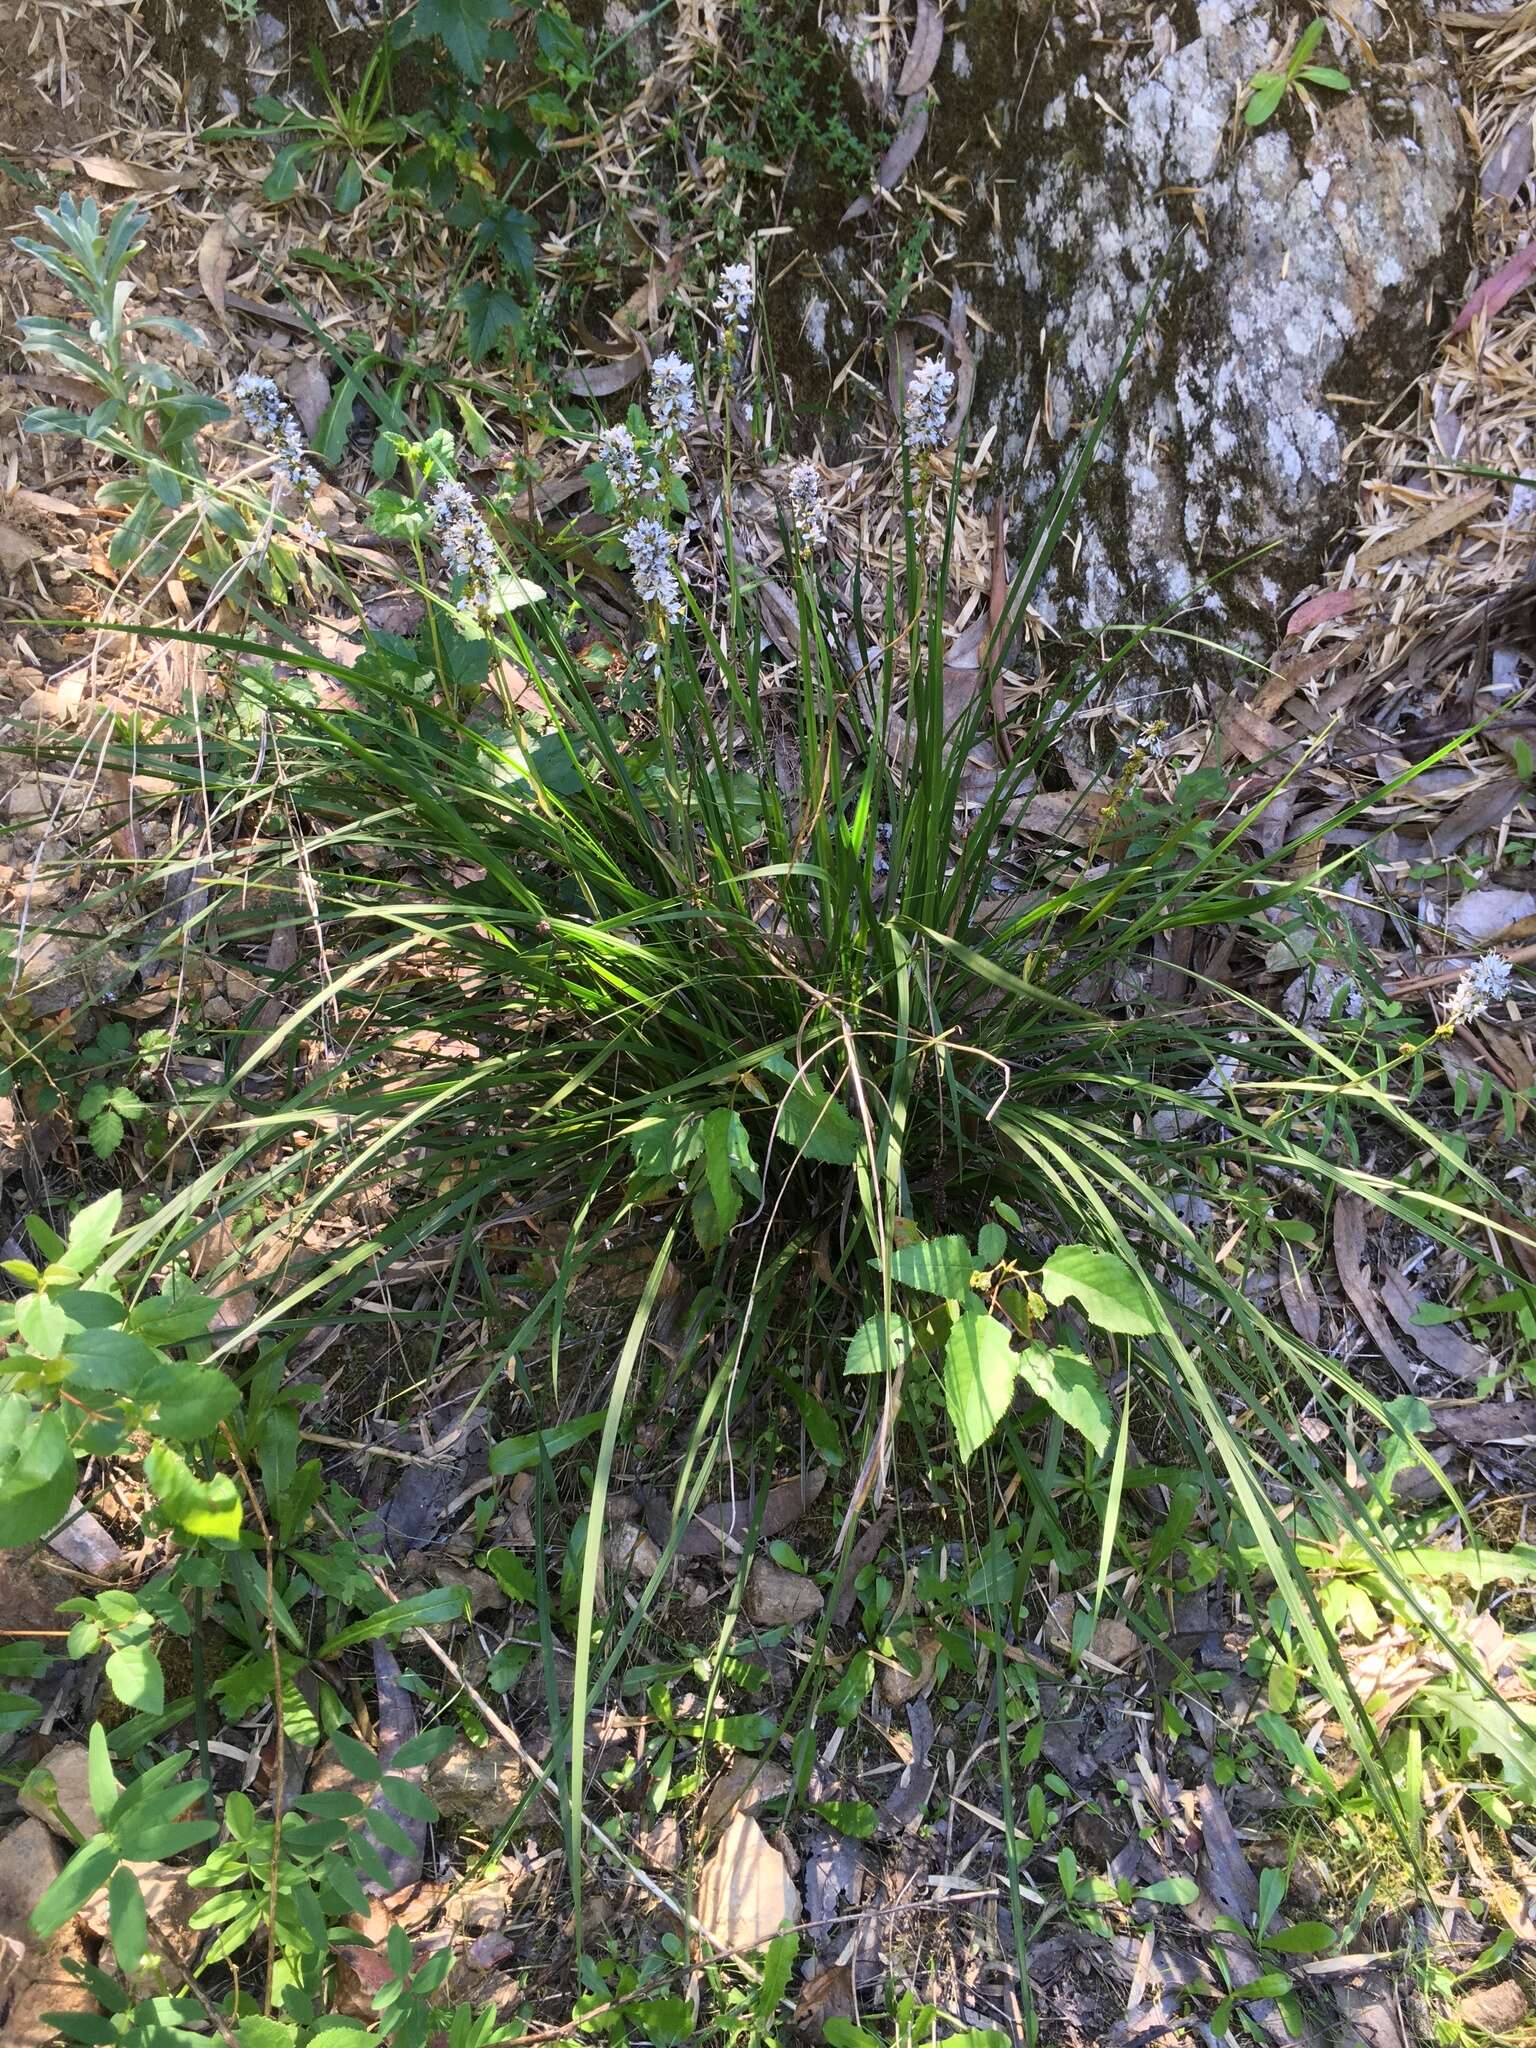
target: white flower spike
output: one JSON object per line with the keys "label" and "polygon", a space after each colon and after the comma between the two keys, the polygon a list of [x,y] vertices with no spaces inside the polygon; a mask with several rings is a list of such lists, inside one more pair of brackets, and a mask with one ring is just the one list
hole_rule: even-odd
{"label": "white flower spike", "polygon": [[697,416],[694,367],[675,353],[666,353],[655,358],[652,364],[650,392],[652,424],[659,436],[682,435]]}
{"label": "white flower spike", "polygon": [[799,464],[792,470],[789,481],[788,498],[791,524],[802,548],[809,551],[824,544],[828,533],[828,511],[822,496],[820,476],[812,464]]}
{"label": "white flower spike", "polygon": [[628,501],[641,490],[644,479],[640,452],[629,429],[622,424],[605,428],[600,439],[598,457],[620,501]]}
{"label": "white flower spike", "polygon": [[1489,951],[1461,976],[1453,991],[1447,1015],[1447,1023],[1453,1027],[1470,1022],[1486,1013],[1490,1007],[1505,1000],[1511,985],[1513,970],[1511,962],[1496,951]]}
{"label": "white flower spike", "polygon": [[655,608],[668,623],[678,623],[683,617],[682,593],[673,562],[674,540],[660,521],[651,516],[636,521],[623,531],[622,538],[630,557],[635,589],[644,603]]}
{"label": "white flower spike", "polygon": [[755,291],[751,267],[747,262],[730,265],[722,274],[719,290],[713,302],[714,309],[721,317],[722,327],[738,336],[744,334],[751,320]]}
{"label": "white flower spike", "polygon": [[500,565],[495,544],[471,494],[461,483],[446,477],[437,484],[429,500],[435,542],[454,574],[464,579],[463,603],[467,609],[482,616],[491,610],[495,585]]}
{"label": "white flower spike", "polygon": [[234,383],[232,396],[253,439],[273,456],[275,471],[289,483],[306,507],[322,483],[319,473],[306,458],[303,436],[298,419],[272,379],[250,372],[242,374]]}
{"label": "white flower spike", "polygon": [[940,358],[932,357],[915,363],[908,381],[904,409],[904,426],[909,448],[915,452],[936,450],[943,438],[956,386],[954,374]]}

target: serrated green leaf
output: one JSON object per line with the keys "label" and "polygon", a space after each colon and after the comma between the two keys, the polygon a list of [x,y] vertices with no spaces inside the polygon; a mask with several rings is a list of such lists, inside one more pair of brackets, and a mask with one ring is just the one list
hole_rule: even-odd
{"label": "serrated green leaf", "polygon": [[1093,1366],[1079,1354],[1064,1348],[1030,1344],[1016,1358],[1018,1373],[1034,1393],[1083,1435],[1100,1456],[1106,1450],[1113,1423],[1107,1395]]}
{"label": "serrated green leaf", "polygon": [[122,1118],[116,1109],[107,1108],[92,1118],[87,1128],[88,1141],[95,1156],[103,1160],[110,1158],[122,1143],[125,1133],[125,1126]]}
{"label": "serrated green leaf", "polygon": [[209,1435],[232,1414],[239,1401],[238,1391],[225,1374],[215,1368],[194,1366],[181,1361],[166,1361],[149,1375],[141,1391],[141,1398],[154,1403],[162,1433],[178,1441],[190,1441]]}
{"label": "serrated green leaf", "polygon": [[381,538],[410,540],[423,538],[431,524],[432,516],[428,506],[387,488],[379,488],[368,494],[371,527]]}
{"label": "serrated green leaf", "polygon": [[478,82],[489,54],[492,25],[510,11],[502,0],[417,0],[412,24],[417,35],[438,37],[465,78]]}
{"label": "serrated green leaf", "polygon": [[857,1159],[861,1140],[860,1128],[842,1105],[806,1074],[797,1075],[796,1068],[779,1054],[763,1062],[761,1071],[790,1083],[778,1115],[778,1140],[804,1158],[826,1164],[850,1166]]}
{"label": "serrated green leaf", "polygon": [[205,1332],[218,1306],[216,1300],[187,1285],[140,1300],[131,1311],[128,1321],[133,1332],[152,1345],[160,1347],[183,1343]]}
{"label": "serrated green leaf", "polygon": [[950,1235],[899,1247],[891,1255],[891,1272],[894,1280],[927,1293],[953,1300],[961,1298],[968,1290],[976,1262],[967,1240],[959,1235]]}
{"label": "serrated green leaf", "polygon": [[142,1961],[147,1943],[147,1916],[144,1899],[137,1876],[124,1864],[112,1872],[108,1887],[109,1929],[114,1954],[121,1970],[126,1974],[134,1973]]}
{"label": "serrated green leaf", "polygon": [[980,1230],[977,1247],[977,1264],[984,1268],[991,1268],[1003,1259],[1007,1250],[1007,1235],[1002,1226],[994,1221],[987,1221]]}
{"label": "serrated green leaf", "polygon": [[165,1444],[155,1444],[144,1461],[144,1474],[147,1482],[173,1526],[186,1537],[230,1544],[238,1541],[242,1520],[242,1502],[233,1480],[227,1473],[217,1473],[207,1481],[197,1478],[185,1461]]}
{"label": "serrated green leaf", "polygon": [[85,1278],[97,1263],[116,1229],[122,1206],[121,1190],[113,1190],[79,1212],[71,1221],[66,1244],[59,1259],[79,1278]]}
{"label": "serrated green leaf", "polygon": [[914,1333],[911,1323],[904,1316],[876,1314],[867,1319],[854,1334],[849,1343],[844,1364],[845,1375],[856,1375],[880,1372],[904,1364],[913,1349]]}
{"label": "serrated green leaf", "polygon": [[62,1353],[69,1332],[68,1319],[62,1307],[50,1295],[35,1293],[23,1297],[14,1306],[16,1330],[31,1352],[42,1358],[56,1358]]}
{"label": "serrated green leaf", "polygon": [[159,1713],[166,1703],[163,1674],[158,1658],[147,1645],[127,1645],[112,1652],[105,1664],[105,1675],[116,1699],[139,1712]]}
{"label": "serrated green leaf", "polygon": [[465,317],[465,344],[471,361],[478,363],[490,354],[504,334],[515,331],[524,316],[521,301],[507,288],[477,279],[465,285],[459,293],[458,304]]}
{"label": "serrated green leaf", "polygon": [[1137,1335],[1152,1335],[1163,1325],[1143,1281],[1125,1260],[1110,1252],[1079,1244],[1058,1247],[1047,1261],[1041,1277],[1041,1293],[1054,1306],[1075,1298],[1092,1325],[1106,1332]]}
{"label": "serrated green leaf", "polygon": [[972,1309],[961,1315],[950,1332],[946,1348],[943,1382],[946,1405],[962,1460],[967,1462],[990,1438],[1010,1406],[1015,1383],[1017,1363],[1005,1326],[984,1311]]}
{"label": "serrated green leaf", "polygon": [[68,1511],[73,1496],[76,1467],[65,1424],[56,1410],[36,1411],[24,1394],[0,1394],[0,1548],[15,1547],[38,1540],[56,1526]]}
{"label": "serrated green leaf", "polygon": [[644,1183],[675,1181],[683,1176],[687,1167],[702,1153],[704,1146],[703,1119],[692,1113],[654,1115],[645,1118],[628,1133],[628,1141],[635,1163],[637,1177]]}

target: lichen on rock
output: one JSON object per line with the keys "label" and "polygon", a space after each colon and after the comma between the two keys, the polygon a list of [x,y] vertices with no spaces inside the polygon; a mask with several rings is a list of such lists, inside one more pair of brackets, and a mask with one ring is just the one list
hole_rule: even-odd
{"label": "lichen on rock", "polygon": [[1186,604],[1200,634],[1271,645],[1275,610],[1314,573],[1346,508],[1346,451],[1353,434],[1419,370],[1433,339],[1437,295],[1459,284],[1471,188],[1452,73],[1427,10],[1409,6],[1389,18],[1370,0],[1344,0],[1317,55],[1357,81],[1351,93],[1289,94],[1269,124],[1249,131],[1239,117],[1247,80],[1286,51],[1307,17],[1272,0],[1183,0],[1163,13],[1112,5],[1077,18],[1010,0],[960,0],[948,14],[923,174],[968,198],[951,270],[983,318],[973,429],[998,421],[996,477],[1022,528],[1056,482],[1071,434],[1095,409],[1150,296],[1150,319],[1074,521],[1076,546],[1046,584],[1039,609],[1062,628],[1093,632]]}
{"label": "lichen on rock", "polygon": [[[1359,91],[1314,96],[1315,132],[1296,101],[1256,132],[1236,119],[1244,85],[1297,23],[1262,0],[1207,0],[1187,41],[1168,15],[1106,17],[1103,31],[1047,25],[1026,95],[991,111],[1005,126],[995,202],[982,235],[995,276],[986,298],[997,337],[983,352],[978,403],[1001,414],[1000,482],[1026,506],[1041,500],[1057,473],[1048,451],[1095,407],[1149,294],[1156,294],[1149,327],[1084,504],[1076,575],[1046,594],[1088,629],[1143,616],[1197,592],[1205,630],[1256,627],[1310,569],[1341,510],[1346,444],[1361,418],[1343,401],[1358,396],[1384,406],[1423,357],[1428,300],[1449,282],[1470,191],[1452,80],[1427,24],[1391,35],[1369,0],[1356,8],[1356,24],[1380,60],[1371,70],[1344,37],[1334,63],[1355,57]],[[966,13],[974,79],[976,31],[1014,11],[973,3]]]}

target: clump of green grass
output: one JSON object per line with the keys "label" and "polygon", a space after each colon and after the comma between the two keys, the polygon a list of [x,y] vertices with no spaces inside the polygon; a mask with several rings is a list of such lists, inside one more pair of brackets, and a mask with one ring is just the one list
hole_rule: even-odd
{"label": "clump of green grass", "polygon": [[[655,736],[635,744],[617,726],[565,629],[581,592],[509,613],[493,631],[539,693],[538,715],[466,695],[465,642],[436,618],[413,649],[378,644],[344,678],[346,704],[322,708],[305,685],[328,667],[310,653],[220,642],[257,720],[237,721],[197,765],[216,819],[239,813],[278,764],[341,965],[240,1068],[269,1063],[324,1016],[333,1056],[277,1109],[251,1113],[228,1160],[174,1200],[170,1220],[199,1231],[250,1194],[246,1162],[295,1130],[312,1133],[298,1223],[374,1181],[390,1186],[392,1219],[343,1263],[384,1260],[516,1199],[576,1214],[562,1274],[536,1313],[558,1345],[568,1275],[587,1248],[641,1220],[688,1229],[742,1318],[783,1316],[796,1334],[774,1367],[795,1376],[805,1326],[834,1357],[864,1328],[887,1387],[880,1466],[897,1414],[940,1456],[957,1411],[937,1377],[952,1320],[907,1293],[913,1240],[977,1239],[973,1267],[1013,1286],[1017,1306],[989,1299],[1015,1333],[1071,1340],[1070,1288],[1034,1305],[1028,1290],[1064,1244],[1121,1262],[1152,1312],[1088,1333],[1103,1577],[1120,1537],[1130,1427],[1172,1427],[1208,1494],[1219,1536],[1280,1586],[1308,1653],[1373,1771],[1375,1748],[1292,1545],[1285,1499],[1320,1499],[1362,1542],[1383,1544],[1346,1489],[1341,1462],[1301,1427],[1308,1407],[1338,1425],[1352,1406],[1394,1433],[1381,1406],[1255,1303],[1198,1220],[1222,1181],[1269,1205],[1284,1191],[1320,1212],[1344,1188],[1445,1237],[1462,1227],[1456,1204],[1362,1167],[1367,1130],[1434,1153],[1440,1146],[1379,1075],[1383,1053],[1354,1026],[1349,1057],[1224,984],[1173,1012],[1134,992],[1157,937],[1220,933],[1257,954],[1272,944],[1275,916],[1308,905],[1335,875],[1297,860],[1309,841],[1255,852],[1254,823],[1210,776],[1161,805],[1121,775],[1086,857],[1017,830],[1077,707],[1112,683],[1139,643],[1064,675],[983,800],[966,805],[961,782],[987,712],[986,680],[957,718],[945,713],[943,628],[948,546],[924,560],[909,516],[904,557],[884,567],[883,635],[853,655],[805,550],[794,552],[799,644],[786,691],[773,686],[761,652],[751,578],[729,548],[724,588],[679,628],[656,620]],[[1039,584],[1097,440],[1091,428],[1045,514],[1011,598],[1015,620]],[[983,1442],[1034,1485],[1030,1408],[961,1433],[966,1455]],[[188,774],[186,751],[174,741],[139,753],[158,773]],[[962,1303],[975,1284],[960,1276],[927,1293]],[[541,589],[559,586],[552,563],[532,564]]]}
{"label": "clump of green grass", "polygon": [[[1272,1587],[1276,1635],[1332,1705],[1379,1810],[1412,1829],[1311,1564],[1330,1545],[1355,1546],[1397,1610],[1463,1654],[1397,1546],[1389,1499],[1352,1474],[1346,1451],[1363,1429],[1413,1459],[1415,1424],[1266,1312],[1210,1222],[1216,1195],[1266,1219],[1287,1204],[1310,1222],[1348,1192],[1487,1263],[1465,1236],[1477,1174],[1413,1113],[1394,1014],[1302,1029],[1243,993],[1243,962],[1267,957],[1284,916],[1313,917],[1351,855],[1313,861],[1315,833],[1266,853],[1252,811],[1210,770],[1164,802],[1143,788],[1144,745],[1110,768],[1067,845],[1028,826],[1077,710],[1125,674],[1146,634],[1071,666],[1035,706],[990,788],[967,781],[990,714],[989,672],[957,713],[947,707],[944,626],[953,531],[925,550],[913,499],[949,398],[932,370],[908,406],[901,551],[842,604],[816,571],[814,520],[803,502],[785,528],[795,607],[794,656],[782,670],[763,653],[755,579],[727,528],[719,589],[684,591],[666,532],[687,476],[658,427],[619,535],[650,605],[645,722],[631,730],[585,656],[585,594],[541,557],[500,566],[443,437],[403,447],[415,488],[374,497],[381,532],[448,556],[456,582],[412,643],[371,634],[355,667],[339,670],[290,631],[263,639],[194,634],[223,659],[232,695],[220,727],[135,737],[132,767],[194,789],[242,885],[280,880],[301,858],[328,964],[275,1027],[255,1025],[216,1107],[228,1146],[115,1249],[114,1262],[181,1260],[213,1229],[271,1205],[241,1257],[351,1208],[371,1221],[269,1290],[253,1327],[268,1343],[252,1383],[271,1396],[292,1343],[341,1305],[359,1274],[446,1239],[471,1261],[477,1224],[515,1207],[567,1223],[558,1264],[507,1345],[534,1408],[557,1395],[574,1281],[617,1238],[643,1242],[647,1274],[607,1388],[583,1524],[595,1532],[672,1261],[686,1260],[699,1287],[685,1347],[695,1393],[673,1502],[680,1530],[758,1389],[772,1387],[846,1464],[839,1551],[865,1505],[913,1453],[957,1489],[1016,1488],[1024,1521],[980,1537],[976,1600],[997,1635],[1020,1629],[1040,1554],[1077,1564],[1098,1616],[1119,1568],[1155,1572],[1178,1544],[1139,1464],[1148,1444],[1244,1588]],[[543,1640],[559,1618],[575,1636],[574,1726],[616,1670],[658,1595],[676,1535],[629,1618],[599,1622],[596,1541],[571,1542],[558,1614],[540,1592]],[[1032,535],[988,660],[999,665],[1063,535],[1115,393],[1108,393]],[[1155,944],[1187,933],[1193,998],[1172,1007],[1147,992]],[[1008,1742],[999,1744],[1016,1939],[1025,1946]],[[560,1785],[573,1848],[583,1806],[582,1744],[572,1743]],[[1456,1179],[1417,1187],[1366,1160],[1426,1156]],[[253,859],[246,828],[255,815],[288,824]],[[790,1729],[817,1679],[814,1657],[780,1723]],[[527,680],[516,696],[490,680],[493,653]],[[280,1077],[275,1100],[243,1095],[256,1072]]]}

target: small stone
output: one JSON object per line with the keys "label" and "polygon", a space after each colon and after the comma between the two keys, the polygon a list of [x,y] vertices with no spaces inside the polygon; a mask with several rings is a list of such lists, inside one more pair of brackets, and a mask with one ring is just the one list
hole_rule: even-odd
{"label": "small stone", "polygon": [[647,1532],[637,1524],[622,1523],[608,1535],[605,1544],[606,1557],[609,1566],[619,1580],[648,1581],[662,1559],[660,1549]]}
{"label": "small stone", "polygon": [[1474,2028],[1496,2040],[1511,2038],[1515,2030],[1525,2024],[1531,2009],[1526,1994],[1516,1981],[1510,1979],[1500,1983],[1478,1987],[1458,2000],[1456,2008],[1457,2016],[1462,2024]]}
{"label": "small stone", "polygon": [[432,1762],[427,1775],[427,1791],[445,1818],[462,1820],[486,1834],[494,1834],[512,1820],[531,1784],[527,1770],[501,1748],[477,1748],[463,1740]]}
{"label": "small stone", "polygon": [[[90,1801],[88,1786],[88,1755],[84,1744],[68,1743],[56,1747],[28,1774],[16,1796],[21,1809],[73,1845],[76,1838],[88,1838],[98,1832],[100,1825]],[[51,1777],[53,1798],[47,1797],[47,1781]],[[63,1822],[68,1822],[76,1832],[73,1837]]]}
{"label": "small stone", "polygon": [[683,1847],[681,1827],[676,1815],[666,1814],[638,1831],[633,1836],[633,1847],[637,1855],[654,1868],[669,1874],[674,1873],[681,1867]]}
{"label": "small stone", "polygon": [[126,983],[132,970],[121,958],[105,949],[100,940],[89,934],[38,933],[21,951],[16,989],[35,1017],[46,1017],[108,999]]}
{"label": "small stone", "polygon": [[12,824],[39,821],[51,815],[54,803],[54,795],[46,785],[34,779],[24,778],[15,783],[8,792],[6,800],[7,817]]}
{"label": "small stone", "polygon": [[790,1772],[772,1761],[741,1753],[716,1780],[706,1798],[701,1820],[704,1833],[711,1836],[739,1811],[751,1814],[788,1791],[791,1783]]}
{"label": "small stone", "polygon": [[921,1662],[917,1673],[910,1672],[898,1661],[892,1660],[881,1664],[878,1682],[881,1695],[886,1704],[893,1708],[902,1708],[931,1689],[941,1645],[937,1634],[930,1630],[923,1630],[916,1637],[916,1648]]}
{"label": "small stone", "polygon": [[7,2048],[53,2048],[60,2036],[45,2015],[94,2011],[94,2001],[79,1979],[66,1970],[65,1963],[86,1961],[84,1946],[73,1925],[67,1925],[48,1943],[40,1942],[29,1926],[30,1915],[65,1863],[64,1851],[43,1824],[30,1816],[9,1831],[0,1843],[0,2038]]}
{"label": "small stone", "polygon": [[1124,1623],[1112,1617],[1104,1617],[1096,1625],[1090,1647],[1090,1655],[1105,1663],[1121,1668],[1135,1656],[1140,1646],[1140,1640],[1132,1629]]}
{"label": "small stone", "polygon": [[749,1573],[744,1602],[748,1617],[759,1626],[770,1627],[790,1625],[814,1618],[822,1609],[825,1600],[821,1589],[808,1577],[779,1566],[768,1559],[760,1557],[754,1561]]}
{"label": "small stone", "polygon": [[6,1627],[13,1629],[47,1629],[60,1626],[56,1611],[58,1602],[69,1597],[77,1589],[66,1577],[50,1569],[38,1554],[0,1550],[0,1611]]}

